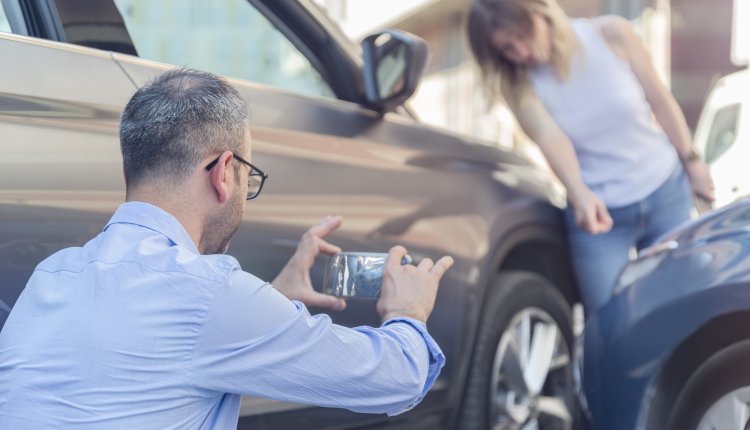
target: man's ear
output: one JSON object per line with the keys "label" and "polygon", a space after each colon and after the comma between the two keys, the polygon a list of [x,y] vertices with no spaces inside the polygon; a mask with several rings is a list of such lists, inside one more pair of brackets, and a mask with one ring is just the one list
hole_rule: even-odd
{"label": "man's ear", "polygon": [[227,174],[233,157],[232,151],[227,150],[222,153],[216,165],[210,170],[210,182],[212,187],[216,193],[217,197],[221,203],[225,202],[229,197],[228,178]]}

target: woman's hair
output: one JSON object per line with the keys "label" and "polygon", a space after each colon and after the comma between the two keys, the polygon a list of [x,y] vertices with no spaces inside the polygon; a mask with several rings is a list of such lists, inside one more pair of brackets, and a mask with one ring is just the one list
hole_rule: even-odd
{"label": "woman's hair", "polygon": [[469,44],[480,71],[483,84],[488,92],[489,102],[493,103],[502,98],[514,109],[520,100],[529,89],[528,66],[514,64],[505,58],[491,43],[493,34],[498,29],[508,30],[522,37],[533,35],[534,27],[533,16],[539,16],[546,20],[550,27],[550,34],[552,46],[550,61],[561,80],[569,79],[571,59],[579,45],[571,29],[566,15],[555,0],[473,0],[469,11],[466,25]]}

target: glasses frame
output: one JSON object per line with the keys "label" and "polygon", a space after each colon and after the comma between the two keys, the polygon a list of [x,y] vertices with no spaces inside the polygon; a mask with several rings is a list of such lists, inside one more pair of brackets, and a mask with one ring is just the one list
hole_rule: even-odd
{"label": "glasses frame", "polygon": [[[257,191],[252,194],[249,190],[245,200],[251,200],[257,197],[260,193],[263,188],[265,182],[269,175],[251,163],[240,156],[233,152],[232,154],[235,159],[240,162],[250,167],[250,172],[248,178],[248,187],[250,184],[250,180],[255,176],[259,176],[261,179],[261,181]],[[211,162],[205,166],[205,171],[210,171],[218,162],[221,156],[219,156]]]}

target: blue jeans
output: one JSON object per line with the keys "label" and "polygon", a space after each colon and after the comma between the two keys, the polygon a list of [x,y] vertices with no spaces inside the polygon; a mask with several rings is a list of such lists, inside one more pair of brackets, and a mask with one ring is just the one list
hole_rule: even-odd
{"label": "blue jeans", "polygon": [[565,215],[569,242],[574,269],[587,314],[594,312],[606,303],[611,296],[617,276],[628,261],[632,250],[639,250],[652,244],[665,232],[689,219],[693,207],[692,194],[687,176],[679,163],[672,175],[655,191],[643,200],[627,206],[608,209],[613,219],[613,229],[607,233],[596,235],[589,234],[576,226],[572,207],[568,207]]}

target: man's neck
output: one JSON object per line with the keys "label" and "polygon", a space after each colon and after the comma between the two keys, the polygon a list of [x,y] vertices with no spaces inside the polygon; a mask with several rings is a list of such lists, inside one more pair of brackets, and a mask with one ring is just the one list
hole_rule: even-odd
{"label": "man's neck", "polygon": [[134,190],[128,190],[126,194],[126,202],[134,201],[148,203],[158,207],[167,212],[176,218],[187,232],[198,249],[202,253],[201,245],[203,221],[204,216],[197,207],[186,200],[182,199],[168,199],[164,198],[164,193],[157,190],[146,187],[139,187]]}

